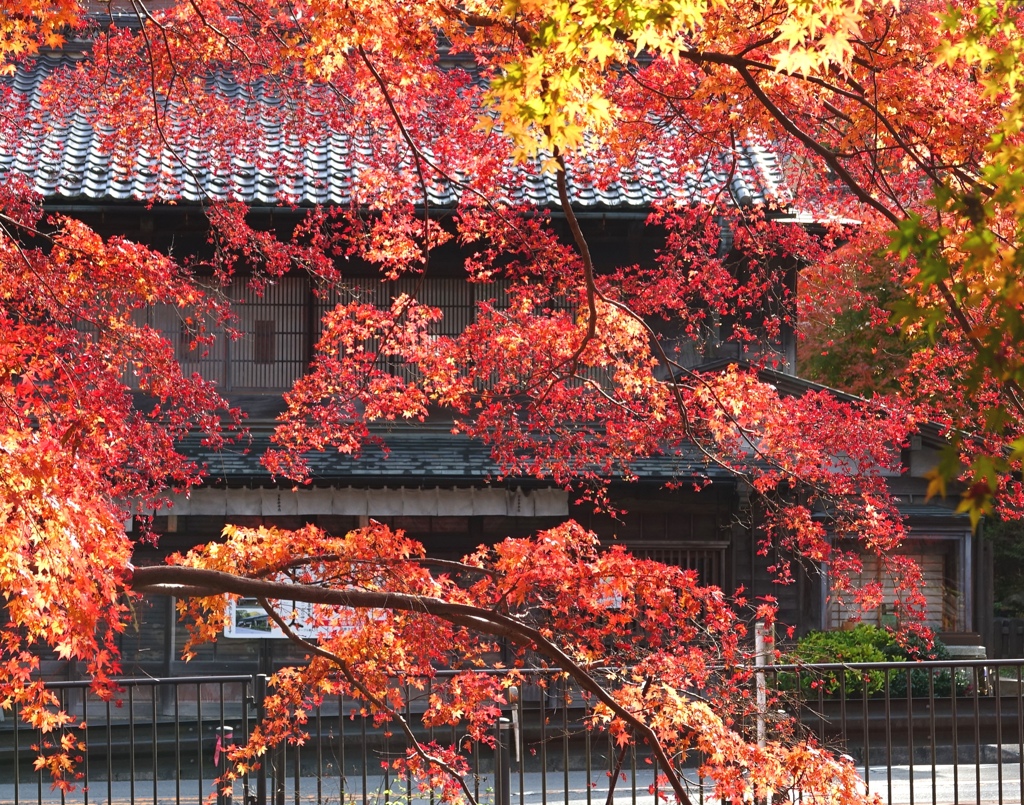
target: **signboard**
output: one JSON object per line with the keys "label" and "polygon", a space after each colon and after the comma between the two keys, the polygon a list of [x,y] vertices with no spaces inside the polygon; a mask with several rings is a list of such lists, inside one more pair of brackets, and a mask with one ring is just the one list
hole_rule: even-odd
{"label": "signboard", "polygon": [[[224,636],[228,638],[236,638],[287,639],[286,635],[269,616],[256,598],[238,598],[228,602],[227,615]],[[318,630],[308,626],[307,621],[312,612],[312,605],[304,602],[280,602],[272,602],[293,631],[304,639],[315,639],[318,635]]]}
{"label": "signboard", "polygon": [[[300,637],[307,640],[316,640],[329,628],[341,631],[348,631],[367,621],[379,621],[385,619],[385,611],[378,609],[360,610],[340,607],[336,611],[336,620],[332,627],[314,627],[309,625],[314,605],[306,602],[296,601],[271,601],[277,611],[293,631]],[[227,612],[224,634],[225,638],[246,639],[284,639],[288,637],[269,616],[256,598],[238,598],[228,601]]]}

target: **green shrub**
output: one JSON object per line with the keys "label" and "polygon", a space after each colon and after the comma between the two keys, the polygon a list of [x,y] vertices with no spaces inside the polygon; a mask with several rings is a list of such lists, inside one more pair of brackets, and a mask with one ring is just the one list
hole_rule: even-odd
{"label": "green shrub", "polygon": [[[823,632],[812,632],[800,639],[785,661],[799,664],[895,662],[948,659],[950,655],[945,646],[936,639],[931,647],[915,635],[906,636],[898,643],[889,631],[867,624],[859,624],[853,629]],[[920,668],[910,670],[870,671],[854,670],[821,672],[802,671],[799,675],[801,692],[811,695],[837,696],[843,689],[847,697],[860,697],[864,695],[885,695],[887,673],[889,696],[896,698],[906,697],[909,680],[911,696],[950,696],[955,675],[957,693],[961,694],[969,690],[969,672],[961,671],[951,674],[949,669]],[[780,674],[779,685],[782,689],[796,689],[796,674]]]}
{"label": "green shrub", "polygon": [[[883,662],[887,660],[884,649],[888,642],[888,634],[868,624],[859,624],[854,629],[825,632],[812,632],[800,639],[787,661],[810,665],[822,663],[862,663]],[[862,695],[866,687],[868,695],[884,690],[885,679],[884,672],[873,671],[866,674],[859,670],[848,669],[842,672],[834,671],[820,673],[800,672],[800,688],[803,692],[814,695],[821,693],[831,696],[836,695],[845,690],[846,695]],[[795,678],[785,679],[794,675],[780,675],[780,686],[791,689],[795,687]],[[879,633],[886,639],[882,640]]]}
{"label": "green shrub", "polygon": [[[952,694],[954,678],[956,682],[956,695],[963,695],[971,691],[972,672],[968,669],[921,668],[908,671],[893,671],[890,678],[890,695],[894,697],[905,697],[907,690],[907,681],[909,675],[912,697],[925,697],[932,695],[939,697],[947,697]],[[947,660],[952,658],[945,644],[935,638],[930,649],[921,638],[912,635],[904,641],[904,647],[892,642],[886,650],[887,657],[892,661],[923,660]],[[932,681],[929,687],[929,676]]]}

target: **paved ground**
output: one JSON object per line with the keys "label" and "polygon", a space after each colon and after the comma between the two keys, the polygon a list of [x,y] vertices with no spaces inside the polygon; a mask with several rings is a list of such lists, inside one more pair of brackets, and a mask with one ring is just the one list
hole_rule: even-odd
{"label": "paved ground", "polygon": [[[1021,805],[1021,767],[1017,764],[983,764],[979,767],[962,764],[958,766],[915,767],[912,782],[909,766],[894,767],[888,779],[884,765],[866,769],[870,790],[890,805],[947,805],[953,803],[995,805]],[[89,791],[79,790],[62,800],[59,794],[37,784],[22,784],[17,791],[11,782],[0,780],[0,805],[185,805],[198,805],[214,794],[208,782],[201,790],[197,780],[158,781],[155,793],[152,781],[135,782],[134,789],[129,782],[95,783]],[[513,772],[511,805],[606,805],[607,781],[602,777],[597,785],[588,788],[586,773],[573,771],[566,776],[563,772],[533,773],[520,776]],[[382,778],[368,778],[364,798],[362,779],[346,779],[344,796],[338,779],[322,780],[309,777],[299,780],[299,797],[295,798],[294,781],[290,779],[285,794],[285,805],[375,805],[383,802],[386,787]],[[628,784],[620,782],[614,796],[616,805],[654,805],[654,797],[647,793],[646,787],[634,798]],[[481,802],[494,805],[493,782],[487,777],[481,779],[478,792]],[[410,804],[402,791],[388,798],[391,805],[427,805],[428,800],[416,798]],[[701,802],[701,790],[696,776],[689,778],[694,803]],[[242,786],[237,785],[232,805],[244,805]]]}

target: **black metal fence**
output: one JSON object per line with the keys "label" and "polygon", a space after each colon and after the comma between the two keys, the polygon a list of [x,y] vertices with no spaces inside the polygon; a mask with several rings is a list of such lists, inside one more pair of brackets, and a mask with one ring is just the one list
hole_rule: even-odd
{"label": "black metal fence", "polygon": [[[23,725],[9,711],[0,726],[0,803],[144,805],[179,805],[215,801],[220,805],[406,805],[433,802],[435,796],[396,776],[391,763],[406,753],[402,733],[362,716],[357,700],[329,699],[309,714],[306,742],[272,750],[258,769],[237,782],[227,795],[213,783],[223,770],[227,748],[248,738],[261,713],[266,677],[226,676],[122,680],[117,698],[105,702],[91,693],[86,683],[52,683],[52,688],[76,722],[67,729],[78,755],[76,790],[64,794],[51,788],[48,773],[34,769],[34,760],[54,739]],[[753,676],[758,725],[769,739],[782,725],[854,758],[867,788],[889,803],[1019,803],[1024,773],[1024,661],[963,661],[766,667]],[[417,737],[464,746],[471,771],[467,778],[476,800],[491,805],[598,805],[609,802],[649,805],[670,792],[658,791],[657,769],[641,748],[632,748],[619,768],[620,754],[600,733],[583,728],[583,699],[559,679],[533,685],[526,679],[514,708],[505,711],[495,725],[497,750],[468,742],[460,729],[422,730]],[[685,774],[694,802],[712,802],[713,783],[699,778],[695,761]],[[432,693],[429,687],[408,695],[410,723]]]}
{"label": "black metal fence", "polygon": [[993,627],[992,644],[989,648],[989,655],[996,658],[1013,658],[1024,657],[1024,618],[993,618]]}
{"label": "black metal fence", "polygon": [[1024,768],[1024,660],[946,660],[914,663],[822,664],[811,666],[770,666],[763,671],[764,687],[769,691],[791,691],[794,713],[803,729],[827,747],[844,752],[854,759],[868,788],[889,803],[1020,803]]}

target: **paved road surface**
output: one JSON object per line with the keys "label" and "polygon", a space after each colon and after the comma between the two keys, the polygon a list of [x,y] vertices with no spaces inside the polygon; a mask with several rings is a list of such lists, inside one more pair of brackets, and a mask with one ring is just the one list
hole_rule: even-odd
{"label": "paved road surface", "polygon": [[[1003,764],[1001,785],[999,764],[983,764],[977,769],[972,765],[937,765],[934,775],[931,767],[915,766],[912,786],[909,766],[893,767],[891,780],[886,779],[886,766],[867,768],[870,790],[890,805],[947,805],[953,803],[995,805],[1022,805],[1019,764]],[[208,782],[201,790],[197,780],[158,781],[155,798],[152,781],[136,781],[134,789],[129,782],[94,783],[90,791],[79,790],[64,799],[63,805],[200,805],[214,791]],[[539,773],[513,774],[511,805],[606,805],[607,780],[588,790],[586,773],[574,771],[569,773],[567,786],[564,772],[550,772],[543,778]],[[300,805],[378,805],[385,788],[383,778],[368,778],[364,800],[362,781],[358,778],[346,780],[344,799],[338,779],[323,780],[307,777],[300,779]],[[19,786],[17,796],[12,782],[0,780],[0,805],[62,805],[60,794],[33,783]],[[655,805],[653,797],[645,792],[634,800],[627,784],[621,783],[614,800],[618,805]],[[493,805],[493,782],[485,776],[479,783],[480,801]],[[390,799],[392,805],[427,805],[428,800],[415,798],[410,804],[402,796]],[[694,803],[700,802],[700,787],[695,775],[690,775]],[[290,779],[286,792],[285,805],[297,805]],[[242,786],[236,785],[233,805],[244,805]]]}

